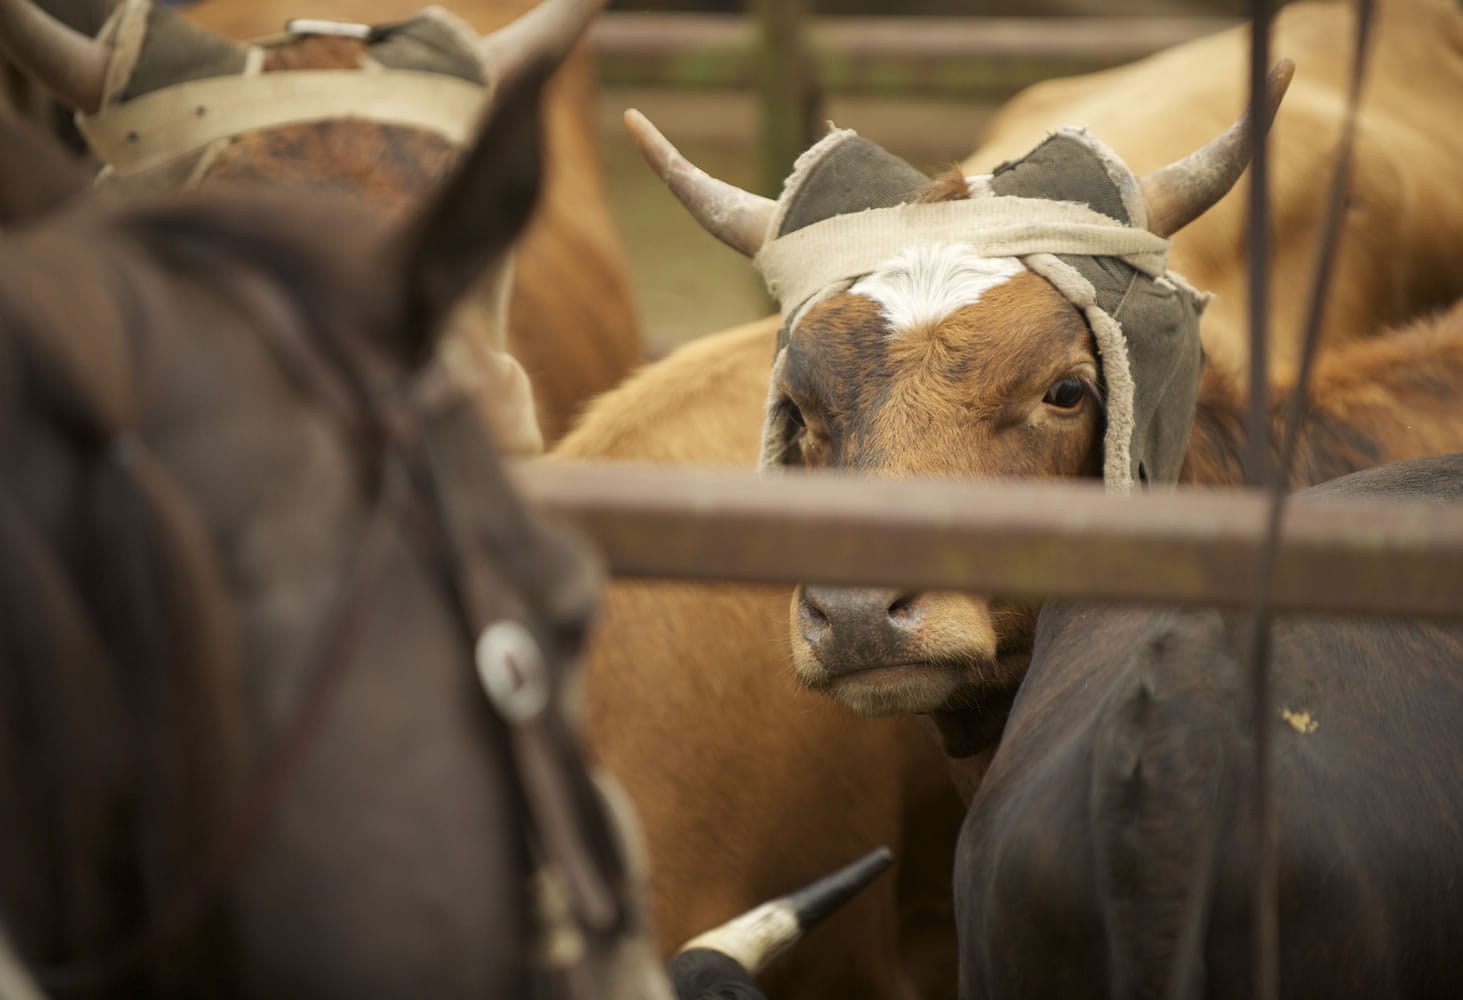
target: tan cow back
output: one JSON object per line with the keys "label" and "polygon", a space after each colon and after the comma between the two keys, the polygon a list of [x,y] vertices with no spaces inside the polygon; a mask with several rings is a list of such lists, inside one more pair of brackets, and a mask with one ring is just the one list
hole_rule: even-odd
{"label": "tan cow back", "polygon": [[[1445,307],[1463,292],[1463,189],[1457,180],[1463,142],[1463,12],[1450,0],[1392,0],[1378,5],[1361,112],[1353,185],[1327,311],[1328,345],[1364,338],[1428,309]],[[1197,149],[1237,116],[1247,96],[1249,28],[1239,28],[1199,40],[1115,70],[1035,85],[1008,104],[993,121],[980,148],[964,162],[968,173],[982,173],[1029,150],[1050,130],[1070,123],[1086,126],[1142,174]],[[1273,56],[1294,58],[1297,72],[1274,125],[1271,188],[1274,243],[1271,355],[1281,377],[1296,364],[1315,246],[1342,121],[1355,16],[1350,4],[1297,3],[1280,12],[1272,37]],[[1231,367],[1247,361],[1246,224],[1247,180],[1175,238],[1170,264],[1200,288],[1217,293],[1204,319],[1203,338],[1210,356]]]}

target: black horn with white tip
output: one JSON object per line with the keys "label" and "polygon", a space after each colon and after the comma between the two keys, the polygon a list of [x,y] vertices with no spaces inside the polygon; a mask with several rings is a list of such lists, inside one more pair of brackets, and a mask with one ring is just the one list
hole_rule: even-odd
{"label": "black horn with white tip", "polygon": [[689,941],[670,962],[669,973],[678,1000],[701,1000],[713,997],[719,1000],[753,1000],[762,996],[752,979],[810,930],[858,894],[893,863],[893,853],[882,846],[849,865],[800,890],[761,905],[732,920]]}

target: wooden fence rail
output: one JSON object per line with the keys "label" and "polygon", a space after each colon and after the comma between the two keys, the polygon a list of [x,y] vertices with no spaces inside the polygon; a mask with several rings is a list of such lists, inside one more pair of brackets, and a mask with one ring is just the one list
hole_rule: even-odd
{"label": "wooden fence rail", "polygon": [[[961,482],[872,480],[827,473],[763,477],[751,472],[550,461],[515,465],[513,476],[530,503],[573,521],[599,544],[613,573],[630,576],[775,583],[803,582],[969,590],[1017,598],[1095,598],[1114,602],[1247,607],[1265,518],[1261,494],[1236,490],[1182,490],[1122,497],[1105,494],[1099,484],[1028,481]],[[1463,507],[1346,499],[1289,508],[1276,567],[1274,607],[1279,611],[1463,618]]]}
{"label": "wooden fence rail", "polygon": [[[808,33],[817,83],[827,92],[998,99],[1039,80],[1114,66],[1240,23],[1232,19],[1205,17],[1023,18],[820,18],[809,18]],[[601,15],[589,35],[606,83],[754,89],[760,80],[763,66],[757,22],[745,17],[717,15],[617,13]]]}

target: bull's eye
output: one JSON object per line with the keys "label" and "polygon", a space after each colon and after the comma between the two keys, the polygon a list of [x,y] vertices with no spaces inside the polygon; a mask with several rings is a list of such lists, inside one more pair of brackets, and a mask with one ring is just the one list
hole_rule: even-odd
{"label": "bull's eye", "polygon": [[783,405],[786,422],[784,435],[783,456],[783,464],[800,465],[804,462],[804,450],[808,435],[805,418],[799,407],[790,399],[785,399]]}
{"label": "bull's eye", "polygon": [[790,437],[795,438],[799,437],[806,432],[806,424],[805,419],[799,407],[789,399],[785,401],[786,411]]}
{"label": "bull's eye", "polygon": [[1043,402],[1062,410],[1068,410],[1075,409],[1082,401],[1085,394],[1085,387],[1080,379],[1069,377],[1061,380],[1050,387],[1043,398]]}

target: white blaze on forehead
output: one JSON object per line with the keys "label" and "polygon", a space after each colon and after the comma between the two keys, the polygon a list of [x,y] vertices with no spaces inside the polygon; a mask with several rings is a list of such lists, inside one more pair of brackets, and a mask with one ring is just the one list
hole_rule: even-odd
{"label": "white blaze on forehead", "polygon": [[1025,269],[1015,257],[981,257],[969,244],[935,243],[909,247],[854,284],[849,291],[868,297],[879,304],[894,337],[904,332],[937,324],[963,308],[975,304],[985,292],[1004,283]]}

